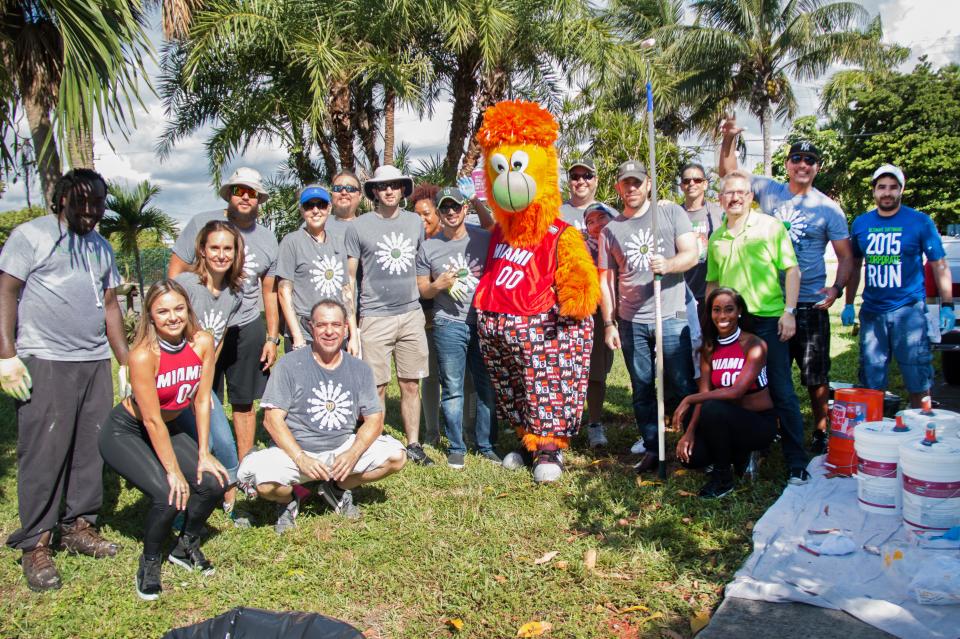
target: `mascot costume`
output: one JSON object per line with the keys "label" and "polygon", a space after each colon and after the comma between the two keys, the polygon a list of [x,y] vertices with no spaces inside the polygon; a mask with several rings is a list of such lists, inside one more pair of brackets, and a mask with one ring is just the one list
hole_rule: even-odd
{"label": "mascot costume", "polygon": [[[481,351],[497,394],[497,416],[516,430],[528,459],[531,455],[535,482],[557,481],[562,473],[562,452],[579,429],[587,385],[593,334],[592,316],[600,298],[598,274],[580,231],[561,220],[557,154],[554,146],[558,133],[557,123],[549,112],[533,102],[504,101],[486,110],[477,139],[483,151],[488,202],[498,223],[493,232],[485,269],[476,289],[474,300]],[[509,454],[504,466],[520,466],[520,453]]]}

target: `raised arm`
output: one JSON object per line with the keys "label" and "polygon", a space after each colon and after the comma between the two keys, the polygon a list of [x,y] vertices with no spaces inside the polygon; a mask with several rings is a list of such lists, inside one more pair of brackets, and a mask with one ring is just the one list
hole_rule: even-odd
{"label": "raised arm", "polygon": [[718,165],[718,172],[720,177],[722,177],[738,168],[735,143],[737,136],[744,130],[737,126],[735,116],[731,116],[726,118],[721,126],[721,140],[720,155]]}

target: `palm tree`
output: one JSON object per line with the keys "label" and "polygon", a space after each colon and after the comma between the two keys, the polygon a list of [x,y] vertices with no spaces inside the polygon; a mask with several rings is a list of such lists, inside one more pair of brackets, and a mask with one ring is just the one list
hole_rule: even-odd
{"label": "palm tree", "polygon": [[137,279],[142,294],[144,286],[139,242],[143,234],[153,233],[157,241],[177,238],[177,228],[173,219],[150,202],[161,192],[159,187],[143,181],[131,190],[116,183],[110,183],[108,187],[108,197],[106,205],[109,212],[100,222],[100,231],[106,238],[117,234],[121,250],[124,254],[133,256]]}
{"label": "palm tree", "polygon": [[835,64],[870,65],[881,59],[886,47],[866,23],[867,11],[857,2],[818,0],[694,0],[692,7],[696,13],[696,23],[691,26],[678,25],[671,32],[670,49],[681,69],[689,70],[678,89],[696,106],[690,116],[704,133],[714,131],[724,112],[735,106],[744,106],[761,121],[765,174],[771,175],[771,134],[774,118],[784,121],[794,118],[797,108],[792,81],[813,81]]}
{"label": "palm tree", "polygon": [[81,139],[88,138],[98,120],[104,132],[114,124],[126,131],[133,101],[138,100],[138,76],[145,76],[141,56],[150,48],[143,27],[140,3],[120,0],[80,0],[73,2],[58,0],[0,0],[0,60],[5,70],[0,78],[0,87],[7,114],[15,113],[18,105],[22,105],[29,125],[44,195],[48,201],[62,168],[56,139],[72,142],[78,164],[92,161],[92,150],[88,153]]}

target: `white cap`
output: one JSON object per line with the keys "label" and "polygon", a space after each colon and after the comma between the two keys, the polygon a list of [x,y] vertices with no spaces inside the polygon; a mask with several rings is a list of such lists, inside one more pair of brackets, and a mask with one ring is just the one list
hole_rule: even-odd
{"label": "white cap", "polygon": [[901,188],[905,187],[905,178],[901,168],[889,163],[881,166],[875,170],[871,179],[871,184],[875,184],[879,178],[885,175],[891,175],[900,183]]}

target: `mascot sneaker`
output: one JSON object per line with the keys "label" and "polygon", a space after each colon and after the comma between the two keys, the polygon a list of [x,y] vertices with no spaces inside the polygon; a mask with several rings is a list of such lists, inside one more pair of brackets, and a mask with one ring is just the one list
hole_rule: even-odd
{"label": "mascot sneaker", "polygon": [[542,483],[553,482],[559,480],[563,471],[563,465],[561,451],[537,451],[534,466],[533,475],[535,483]]}

